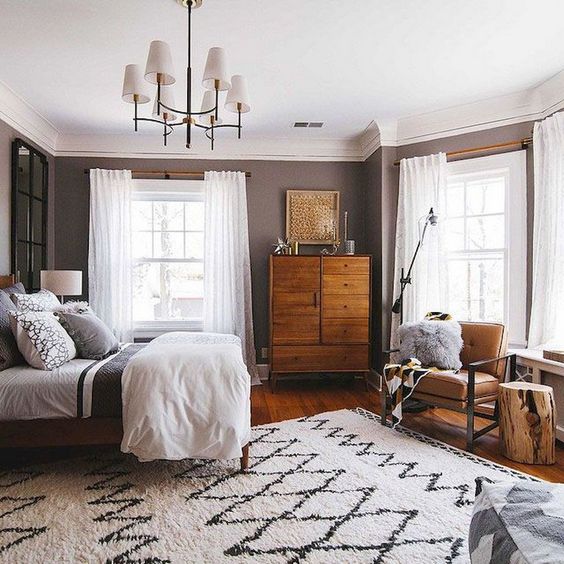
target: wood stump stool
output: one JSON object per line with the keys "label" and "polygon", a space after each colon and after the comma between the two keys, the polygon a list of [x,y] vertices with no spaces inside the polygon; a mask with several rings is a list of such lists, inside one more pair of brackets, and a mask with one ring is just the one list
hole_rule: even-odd
{"label": "wood stump stool", "polygon": [[532,464],[555,464],[555,435],[556,419],[554,411],[553,389],[548,386],[524,382],[511,382],[500,384],[499,397],[499,417],[501,453],[506,457],[517,462]]}

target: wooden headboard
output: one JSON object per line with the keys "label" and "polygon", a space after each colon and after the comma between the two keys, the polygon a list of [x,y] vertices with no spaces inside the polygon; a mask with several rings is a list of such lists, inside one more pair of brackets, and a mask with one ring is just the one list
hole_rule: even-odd
{"label": "wooden headboard", "polygon": [[6,288],[14,284],[15,284],[16,280],[14,275],[0,275],[0,288]]}

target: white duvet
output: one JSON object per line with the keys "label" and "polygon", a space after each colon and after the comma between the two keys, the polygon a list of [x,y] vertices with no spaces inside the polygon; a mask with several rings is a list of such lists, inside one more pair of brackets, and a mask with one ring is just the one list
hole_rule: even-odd
{"label": "white duvet", "polygon": [[157,338],[130,360],[122,376],[123,434],[121,452],[132,453],[143,462],[158,459],[177,460],[187,458],[232,459],[242,456],[242,447],[250,441],[250,378],[243,360],[239,338],[231,335],[173,333]]}

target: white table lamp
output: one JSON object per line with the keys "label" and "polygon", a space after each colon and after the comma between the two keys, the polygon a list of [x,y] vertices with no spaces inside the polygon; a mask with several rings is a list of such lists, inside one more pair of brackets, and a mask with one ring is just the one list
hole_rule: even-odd
{"label": "white table lamp", "polygon": [[41,288],[49,290],[61,298],[62,302],[65,296],[78,296],[82,295],[82,271],[62,270],[42,270],[40,274],[40,282]]}

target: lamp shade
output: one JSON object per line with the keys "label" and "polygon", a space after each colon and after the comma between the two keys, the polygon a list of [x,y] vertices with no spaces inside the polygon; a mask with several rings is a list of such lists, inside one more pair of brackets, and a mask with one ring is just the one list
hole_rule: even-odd
{"label": "lamp shade", "polygon": [[[210,111],[214,109],[215,105],[215,92],[210,90],[206,90],[203,97],[200,111]],[[199,121],[203,124],[210,126],[212,125],[212,119],[215,115],[212,113],[199,116]],[[213,120],[213,124],[222,124],[222,118],[218,118]]]}
{"label": "lamp shade", "polygon": [[[160,112],[157,111],[158,99],[156,95],[153,110],[152,116],[157,119],[166,120],[168,122],[176,121],[177,115],[171,112],[162,106],[160,108]],[[175,104],[173,92],[172,88],[170,87],[161,87],[160,96],[160,101],[166,105],[173,108]]]}
{"label": "lamp shade", "polygon": [[227,69],[226,57],[224,49],[217,47],[211,47],[208,53],[202,83],[205,89],[211,90],[215,90],[215,80],[219,81],[218,90],[223,91],[228,90],[231,86]]}
{"label": "lamp shade", "polygon": [[151,42],[145,70],[145,79],[152,84],[158,84],[159,75],[161,85],[169,85],[175,83],[174,72],[171,55],[170,46],[164,41],[155,40]]}
{"label": "lamp shade", "polygon": [[[125,102],[132,103],[136,101],[141,104],[146,103],[150,101],[150,97],[147,93],[147,86],[143,78],[141,67],[136,64],[128,64],[125,68],[122,94],[122,98]],[[137,96],[137,100],[135,100],[135,96]]]}
{"label": "lamp shade", "polygon": [[82,295],[82,271],[60,270],[42,270],[40,273],[40,280],[41,288],[49,290],[59,296],[73,296]]}
{"label": "lamp shade", "polygon": [[241,75],[233,75],[231,81],[231,89],[228,91],[225,104],[225,109],[231,112],[238,112],[237,104],[241,104],[241,113],[246,113],[250,111],[250,107],[247,84],[246,78]]}

